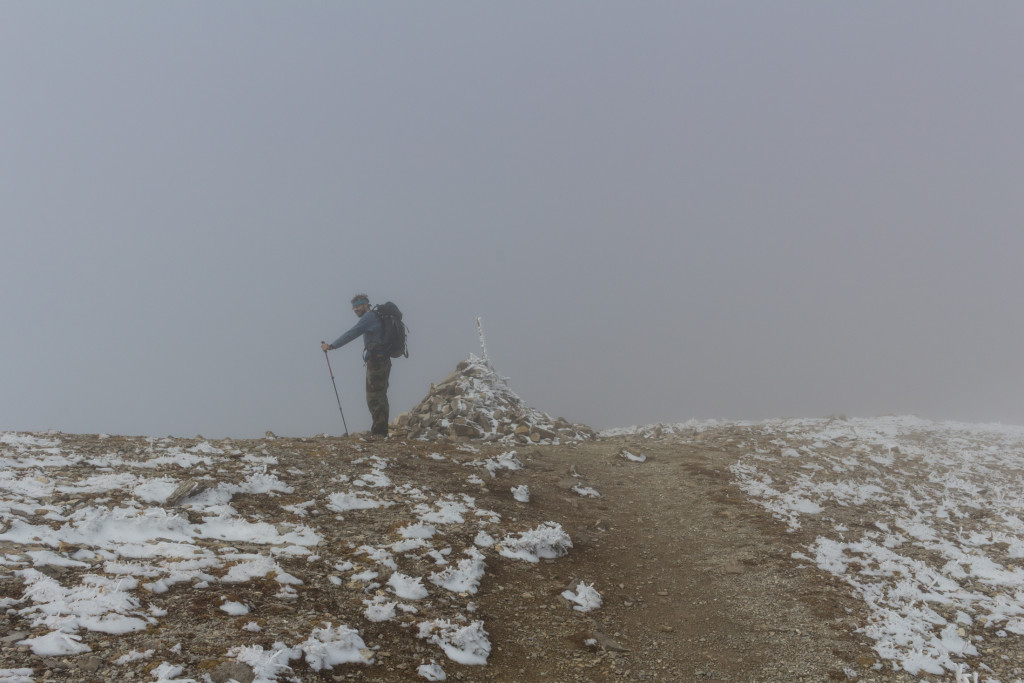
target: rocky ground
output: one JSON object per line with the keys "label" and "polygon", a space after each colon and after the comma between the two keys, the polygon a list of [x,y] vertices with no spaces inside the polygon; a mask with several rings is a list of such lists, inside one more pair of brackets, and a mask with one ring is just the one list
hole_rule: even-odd
{"label": "rocky ground", "polygon": [[[0,596],[9,606],[1,621],[0,669],[23,670],[24,680],[149,681],[171,670],[178,680],[251,681],[255,670],[227,655],[234,646],[259,646],[270,652],[276,642],[293,645],[325,622],[357,629],[373,664],[348,664],[315,671],[300,657],[279,672],[280,680],[425,680],[417,667],[434,660],[452,680],[479,681],[684,681],[776,681],[877,680],[914,680],[878,669],[870,644],[856,634],[860,605],[822,573],[798,567],[791,556],[800,540],[734,487],[728,468],[737,459],[729,432],[647,438],[632,435],[561,445],[513,446],[523,469],[481,468],[480,463],[509,452],[508,445],[412,440],[365,441],[358,437],[211,442],[225,452],[197,473],[171,462],[146,473],[173,481],[194,479],[207,489],[243,477],[242,454],[261,454],[291,490],[272,496],[236,493],[230,502],[242,518],[286,522],[298,515],[323,537],[310,556],[277,556],[278,567],[301,582],[290,596],[274,572],[244,582],[226,583],[226,566],[209,570],[211,580],[174,583],[162,593],[139,588],[143,604],[160,618],[143,630],[114,635],[80,630],[89,652],[73,656],[39,656],[19,641],[47,630],[33,627],[17,563],[1,569]],[[436,497],[471,495],[477,509],[500,514],[502,531],[534,529],[548,521],[558,522],[573,541],[567,555],[531,562],[501,557],[496,546],[482,549],[487,570],[473,595],[432,590],[430,598],[414,603],[417,611],[377,623],[365,619],[366,600],[389,592],[351,579],[353,571],[376,566],[359,548],[395,541],[395,530],[408,521],[401,506],[304,516],[303,511],[320,508],[336,482],[363,477],[371,455],[393,483],[408,482]],[[457,664],[414,629],[427,618],[458,620],[469,606],[471,619],[482,621],[492,647],[485,666]],[[129,458],[145,455],[146,439],[58,435],[66,452]],[[131,491],[90,493],[81,486],[72,493],[53,493],[46,506],[118,505]],[[604,600],[600,609],[579,613],[561,594],[581,581],[594,586]],[[480,528],[469,519],[444,526],[445,541],[453,548],[470,547]],[[82,567],[43,566],[39,571],[71,587],[100,565],[86,561]],[[35,479],[89,477],[97,468],[81,463],[57,472],[38,467]],[[208,540],[203,552],[260,552],[254,544]],[[49,546],[0,542],[8,559]],[[422,558],[402,561],[401,570],[426,577],[431,567]],[[233,617],[222,609],[229,602],[247,605],[248,614]],[[187,497],[168,513],[196,516]],[[530,502],[517,502],[509,490],[527,484]],[[164,441],[186,452],[197,440]],[[622,451],[644,455],[644,463],[626,459]],[[58,548],[70,557],[75,547]],[[259,631],[244,630],[255,621]]]}

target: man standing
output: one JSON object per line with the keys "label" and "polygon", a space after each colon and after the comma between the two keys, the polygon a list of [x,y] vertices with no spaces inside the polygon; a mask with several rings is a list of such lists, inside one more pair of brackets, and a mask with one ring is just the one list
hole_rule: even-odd
{"label": "man standing", "polygon": [[383,327],[379,318],[371,309],[367,294],[358,294],[350,300],[354,312],[360,320],[331,344],[322,343],[321,347],[324,352],[341,347],[362,335],[364,342],[363,358],[366,366],[366,396],[367,404],[373,420],[370,434],[384,437],[388,436],[389,406],[387,393],[392,362],[388,353],[380,348],[383,338]]}

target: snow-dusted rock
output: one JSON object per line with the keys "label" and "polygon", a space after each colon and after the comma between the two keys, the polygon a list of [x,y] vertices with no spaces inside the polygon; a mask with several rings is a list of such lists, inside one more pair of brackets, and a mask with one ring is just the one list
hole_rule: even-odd
{"label": "snow-dusted rock", "polygon": [[561,418],[554,419],[542,412],[528,406],[510,387],[507,379],[499,376],[489,363],[471,354],[468,359],[459,363],[456,369],[436,385],[432,385],[426,397],[408,413],[401,416],[396,421],[399,426],[407,428],[413,438],[434,438],[440,436],[522,443],[552,443],[562,441],[577,441],[593,438],[595,432],[585,425],[571,423]]}

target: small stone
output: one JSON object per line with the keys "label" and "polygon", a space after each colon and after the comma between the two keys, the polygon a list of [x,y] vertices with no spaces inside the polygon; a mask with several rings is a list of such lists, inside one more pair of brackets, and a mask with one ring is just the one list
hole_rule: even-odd
{"label": "small stone", "polygon": [[213,683],[227,683],[232,679],[240,683],[253,683],[255,676],[254,671],[248,665],[241,662],[224,662],[213,671],[210,676]]}
{"label": "small stone", "polygon": [[83,671],[89,673],[93,673],[99,670],[103,663],[101,658],[94,656],[89,656],[78,660],[79,668]]}
{"label": "small stone", "polygon": [[168,507],[174,507],[184,499],[189,496],[197,494],[208,487],[193,479],[188,479],[180,484],[167,498],[164,505]]}
{"label": "small stone", "polygon": [[592,635],[602,649],[614,652],[629,652],[630,650],[602,632],[596,631]]}

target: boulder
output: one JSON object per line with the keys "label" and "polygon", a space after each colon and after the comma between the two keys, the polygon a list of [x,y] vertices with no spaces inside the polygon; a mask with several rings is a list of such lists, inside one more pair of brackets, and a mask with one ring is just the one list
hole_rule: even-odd
{"label": "boulder", "polygon": [[557,438],[558,434],[554,431],[540,427],[534,427],[531,433],[531,439],[535,441],[544,440],[544,439],[553,440]]}
{"label": "boulder", "polygon": [[453,435],[472,438],[482,438],[485,434],[483,430],[476,424],[469,422],[455,422],[450,428]]}

